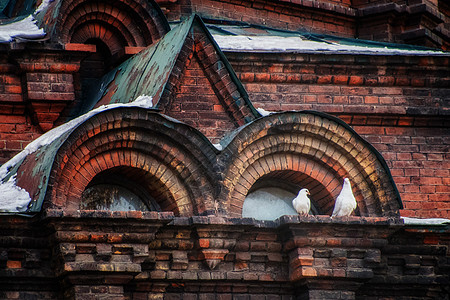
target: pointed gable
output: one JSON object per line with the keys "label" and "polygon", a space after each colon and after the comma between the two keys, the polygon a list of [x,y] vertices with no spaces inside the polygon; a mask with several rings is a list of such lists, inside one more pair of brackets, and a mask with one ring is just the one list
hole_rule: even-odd
{"label": "pointed gable", "polygon": [[236,120],[227,112],[223,102],[219,100],[220,97],[215,90],[200,62],[198,56],[194,53],[187,61],[175,93],[173,93],[172,99],[168,105],[164,108],[164,113],[189,125],[197,128],[214,143],[218,143],[220,138],[228,131],[230,131],[239,126]]}
{"label": "pointed gable", "polygon": [[217,142],[228,130],[236,128],[249,122],[260,116],[249,101],[247,93],[223,54],[198,16],[192,16],[171,30],[162,40],[147,48],[127,61],[104,77],[98,94],[93,97],[91,107],[112,103],[128,103],[143,95],[151,96],[155,107],[159,109],[165,114],[175,118],[197,128],[211,140]]}

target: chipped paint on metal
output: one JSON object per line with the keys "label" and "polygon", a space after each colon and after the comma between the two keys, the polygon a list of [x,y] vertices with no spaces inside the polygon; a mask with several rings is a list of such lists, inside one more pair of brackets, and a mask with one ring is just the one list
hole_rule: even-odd
{"label": "chipped paint on metal", "polygon": [[157,43],[148,47],[125,62],[118,67],[107,74],[103,77],[99,86],[99,92],[91,97],[89,101],[92,109],[106,104],[119,103],[128,103],[133,101],[139,96],[144,94],[152,96],[155,106],[158,107],[158,103],[182,48],[186,38],[192,27],[194,17],[193,15],[168,33]]}

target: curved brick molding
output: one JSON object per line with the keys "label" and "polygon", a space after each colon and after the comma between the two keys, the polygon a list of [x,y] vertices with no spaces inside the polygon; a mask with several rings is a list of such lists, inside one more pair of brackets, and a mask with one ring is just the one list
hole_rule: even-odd
{"label": "curved brick molding", "polygon": [[[358,205],[356,216],[398,216],[401,201],[389,171],[381,155],[341,120],[322,113],[310,111],[280,113],[261,118],[241,128],[220,154],[202,133],[189,126],[150,110],[122,107],[98,113],[82,123],[67,137],[61,137],[43,150],[30,154],[17,168],[17,184],[29,192],[33,200],[30,212],[39,212],[45,199],[47,208],[79,209],[83,191],[100,176],[117,175],[125,177],[143,187],[150,196],[156,200],[163,211],[171,211],[180,216],[219,214],[232,217],[241,217],[244,200],[250,190],[263,186],[277,186],[281,183],[297,190],[302,186],[310,189],[312,199],[319,215],[330,215],[344,178],[350,178]],[[27,174],[40,174],[40,182],[32,181]]]}
{"label": "curved brick molding", "polygon": [[130,178],[148,188],[163,210],[170,211],[182,216],[197,214],[213,209],[212,201],[214,176],[211,171],[214,154],[213,148],[202,135],[186,125],[174,122],[156,113],[140,109],[118,109],[107,111],[94,116],[75,130],[59,150],[52,169],[47,196],[50,207],[76,209],[80,206],[81,195],[91,180],[97,175],[108,170]]}
{"label": "curved brick molding", "polygon": [[299,187],[308,187],[312,193],[311,197],[322,214],[330,214],[334,205],[334,200],[341,190],[343,178],[349,177],[353,185],[353,190],[358,203],[358,214],[362,216],[397,216],[401,206],[401,201],[388,169],[383,159],[374,148],[355,133],[349,126],[335,118],[321,113],[304,111],[274,114],[256,121],[242,129],[224,151],[221,159],[225,167],[224,188],[220,198],[223,208],[232,216],[241,216],[242,207],[247,193],[258,180],[266,180],[269,185],[271,180],[276,179],[290,183]]}
{"label": "curved brick molding", "polygon": [[144,47],[153,43],[170,30],[167,21],[156,4],[151,0],[104,1],[97,2],[78,0],[76,1],[61,1],[59,11],[59,18],[56,26],[58,39],[65,44],[70,43],[78,43],[82,44],[93,39],[98,39],[107,45],[112,55],[117,54],[125,50],[125,47]]}

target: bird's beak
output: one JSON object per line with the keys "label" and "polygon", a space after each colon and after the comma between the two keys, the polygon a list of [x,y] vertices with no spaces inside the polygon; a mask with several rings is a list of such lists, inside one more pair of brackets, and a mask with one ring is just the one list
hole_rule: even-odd
{"label": "bird's beak", "polygon": [[307,195],[310,195],[310,193],[311,192],[307,191]]}

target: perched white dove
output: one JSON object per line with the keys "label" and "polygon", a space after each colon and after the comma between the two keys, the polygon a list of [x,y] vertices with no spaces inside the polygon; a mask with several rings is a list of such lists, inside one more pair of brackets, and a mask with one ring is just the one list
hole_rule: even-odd
{"label": "perched white dove", "polygon": [[292,201],[293,206],[296,211],[301,215],[306,215],[309,213],[311,204],[308,195],[310,195],[310,193],[308,189],[304,188],[300,190],[298,194]]}
{"label": "perched white dove", "polygon": [[350,216],[353,211],[357,206],[357,203],[352,191],[350,180],[348,178],[344,178],[344,183],[342,189],[340,193],[336,199],[335,206],[333,211],[332,216]]}

